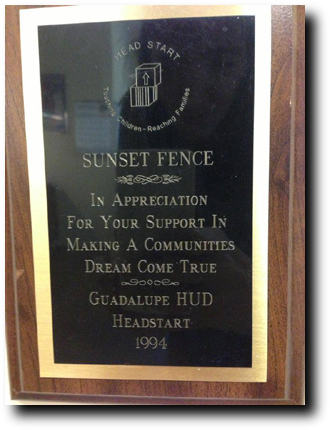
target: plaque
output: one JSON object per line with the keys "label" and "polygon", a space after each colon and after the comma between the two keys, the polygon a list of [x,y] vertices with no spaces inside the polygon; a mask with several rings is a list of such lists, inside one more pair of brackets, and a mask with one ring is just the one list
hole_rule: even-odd
{"label": "plaque", "polygon": [[268,6],[253,8],[233,6],[206,9],[202,14],[189,7],[186,13],[176,13],[175,8],[121,7],[96,8],[72,7],[22,12],[21,33],[24,97],[28,154],[40,377],[50,378],[254,382],[267,382],[267,263],[270,89],[270,10]]}

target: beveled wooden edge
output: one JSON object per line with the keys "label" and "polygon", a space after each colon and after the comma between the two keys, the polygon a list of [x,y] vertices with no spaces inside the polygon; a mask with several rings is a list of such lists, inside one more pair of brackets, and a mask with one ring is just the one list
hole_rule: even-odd
{"label": "beveled wooden edge", "polygon": [[291,308],[291,335],[288,339],[287,367],[286,396],[297,404],[302,406],[305,401],[305,381],[304,377],[305,367],[305,6],[293,6],[293,83],[292,94],[293,106],[292,113],[290,179],[290,207],[289,254],[289,296]]}
{"label": "beveled wooden edge", "polygon": [[10,187],[9,164],[6,159],[5,186],[5,267],[5,313],[6,331],[8,366],[10,381],[11,394],[13,399],[18,399],[22,393],[21,389],[19,363],[19,344],[16,336],[17,332],[17,323],[16,318],[17,312],[16,308],[17,306],[16,293],[15,270],[15,259],[13,254],[14,250],[13,239],[13,231],[11,211],[12,209],[10,198]]}
{"label": "beveled wooden edge", "polygon": [[252,405],[259,406],[269,406],[276,405],[280,406],[299,405],[303,404],[290,399],[241,399],[213,398],[191,397],[160,397],[138,396],[134,396],[84,395],[60,394],[62,395],[48,394],[46,396],[40,393],[26,392],[21,392],[14,400],[31,401],[43,401],[92,404],[110,404],[133,405],[175,405],[179,406],[190,405],[205,405],[232,406],[248,406]]}
{"label": "beveled wooden edge", "polygon": [[[294,77],[292,91],[294,103],[292,111],[293,115],[291,131],[292,135],[290,150],[291,155],[290,188],[290,208],[289,255],[289,302],[291,307],[290,332],[295,335],[288,337],[287,362],[287,372],[285,398],[281,399],[241,399],[185,397],[157,397],[137,396],[87,395],[55,394],[21,391],[19,342],[16,336],[17,332],[16,310],[18,306],[15,293],[16,277],[14,250],[13,244],[14,230],[11,219],[10,174],[6,165],[6,300],[6,326],[8,365],[10,375],[11,395],[13,400],[34,401],[93,403],[107,404],[158,405],[261,405],[269,406],[304,405],[304,348],[305,342],[304,329],[305,311],[303,306],[292,306],[292,304],[304,302],[305,292],[304,276],[305,268],[305,239],[304,234],[305,196],[305,106],[305,6],[293,6],[293,73]],[[289,6],[272,6],[272,8],[291,7]]]}

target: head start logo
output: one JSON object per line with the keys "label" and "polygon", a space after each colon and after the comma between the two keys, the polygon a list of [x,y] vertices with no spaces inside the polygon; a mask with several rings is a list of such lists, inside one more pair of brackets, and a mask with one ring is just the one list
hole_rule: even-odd
{"label": "head start logo", "polygon": [[[149,110],[156,105],[161,108],[164,101],[161,96],[159,88],[163,86],[163,75],[164,73],[161,62],[143,62],[129,71],[130,65],[136,64],[137,51],[141,50],[139,58],[150,58],[151,51],[156,51],[158,58],[160,53],[165,57],[164,62],[168,68],[180,58],[180,54],[173,49],[160,42],[148,41],[146,44],[136,41],[131,43],[125,48],[121,48],[114,56],[115,60],[115,64],[123,67],[120,72],[115,73],[120,79],[128,75],[134,79],[134,83],[128,85],[125,97],[128,107],[131,111],[123,108],[123,97],[115,97],[117,86],[104,88],[103,93],[104,100],[111,116],[119,122],[121,126],[136,132],[152,132],[159,131],[177,122],[178,119],[186,107],[190,93],[190,88],[183,89],[181,94],[174,95],[177,99],[177,106],[173,103],[172,107],[173,113],[160,120],[150,120],[151,116],[146,114],[154,111]],[[141,115],[134,115],[134,112],[141,111]],[[119,88],[124,88],[124,85],[120,82]],[[128,104],[128,91],[129,93],[129,107]],[[161,91],[166,91],[165,86]],[[147,123],[155,121],[158,123]],[[126,68],[127,72],[122,72]]]}

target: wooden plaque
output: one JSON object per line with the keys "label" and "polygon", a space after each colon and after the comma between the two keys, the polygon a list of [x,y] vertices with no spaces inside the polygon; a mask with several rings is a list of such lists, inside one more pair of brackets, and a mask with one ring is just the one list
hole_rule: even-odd
{"label": "wooden plaque", "polygon": [[[109,403],[177,405],[299,405],[303,403],[304,296],[304,7],[272,6],[270,23],[265,6],[256,13],[236,7],[174,7],[154,6],[112,10],[111,18],[81,20],[73,8],[61,8],[44,22],[33,13],[22,18],[20,42],[19,11],[23,6],[6,6],[6,170],[6,322],[12,399]],[[272,38],[271,85],[267,77],[267,26]],[[267,83],[271,92],[270,131],[270,157],[268,139]],[[26,130],[24,119],[20,46],[23,51],[23,72]],[[33,90],[39,86],[40,90],[32,110]],[[30,63],[38,66],[38,73],[29,74]],[[64,61],[59,69],[51,65]],[[30,18],[39,24],[31,26]],[[70,19],[55,18],[70,15]]]}

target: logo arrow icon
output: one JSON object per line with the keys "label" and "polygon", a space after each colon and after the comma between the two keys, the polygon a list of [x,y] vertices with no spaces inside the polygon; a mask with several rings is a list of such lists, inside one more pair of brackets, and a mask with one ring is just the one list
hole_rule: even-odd
{"label": "logo arrow icon", "polygon": [[142,78],[143,78],[144,82],[144,85],[148,85],[148,80],[149,82],[150,76],[146,73],[148,72],[145,72]]}
{"label": "logo arrow icon", "polygon": [[132,108],[139,107],[149,107],[158,100],[158,88],[162,81],[162,72],[161,63],[143,63],[135,68],[135,82],[130,88],[130,105]]}

